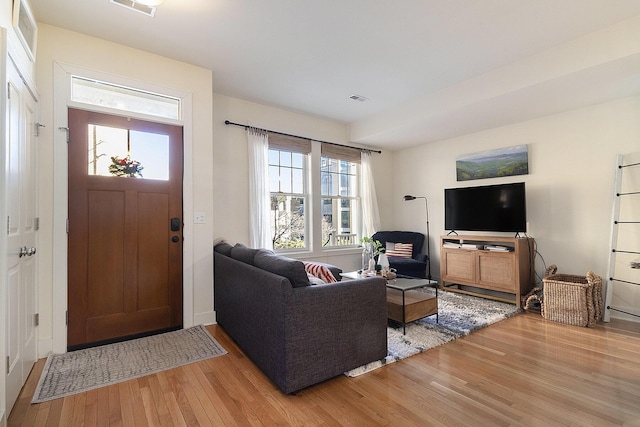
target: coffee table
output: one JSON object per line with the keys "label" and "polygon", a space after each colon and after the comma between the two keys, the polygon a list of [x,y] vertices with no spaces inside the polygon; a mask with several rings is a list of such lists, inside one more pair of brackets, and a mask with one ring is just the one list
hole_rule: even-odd
{"label": "coffee table", "polygon": [[[436,314],[436,322],[438,322],[438,307],[437,303],[438,287],[438,281],[423,279],[416,279],[398,278],[387,282],[387,304],[388,318],[403,324],[403,334],[406,334],[406,324],[421,318]],[[418,291],[416,290],[425,287],[431,287],[435,288],[435,295]]]}

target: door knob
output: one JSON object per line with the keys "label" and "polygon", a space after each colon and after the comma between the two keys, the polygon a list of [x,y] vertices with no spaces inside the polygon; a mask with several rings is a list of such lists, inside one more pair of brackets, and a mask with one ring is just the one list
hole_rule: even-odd
{"label": "door knob", "polygon": [[32,247],[28,249],[27,248],[26,255],[31,256],[36,254],[36,248],[34,247]]}
{"label": "door knob", "polygon": [[23,257],[28,255],[28,250],[26,246],[22,246],[24,247],[19,248],[19,253],[18,251],[19,258]]}

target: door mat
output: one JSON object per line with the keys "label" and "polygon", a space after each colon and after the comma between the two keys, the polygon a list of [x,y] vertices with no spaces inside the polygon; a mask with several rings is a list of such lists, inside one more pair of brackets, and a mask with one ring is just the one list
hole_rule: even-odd
{"label": "door mat", "polygon": [[208,332],[203,325],[195,327],[132,340],[60,354],[51,354],[47,360],[31,403],[39,403],[137,378],[228,353]]}

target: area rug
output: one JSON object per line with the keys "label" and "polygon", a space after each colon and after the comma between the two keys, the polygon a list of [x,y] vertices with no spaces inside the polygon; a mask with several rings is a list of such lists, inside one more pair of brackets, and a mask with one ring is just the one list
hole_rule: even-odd
{"label": "area rug", "polygon": [[31,403],[39,403],[133,379],[228,353],[208,332],[203,325],[190,328],[128,341],[60,354],[51,354],[47,360]]}
{"label": "area rug", "polygon": [[436,323],[436,316],[427,317],[405,325],[407,334],[403,335],[402,325],[395,325],[387,327],[388,354],[386,358],[354,369],[344,374],[350,377],[355,377],[411,356],[454,340],[471,332],[512,316],[522,311],[514,305],[453,292],[439,291],[438,296],[439,323]]}

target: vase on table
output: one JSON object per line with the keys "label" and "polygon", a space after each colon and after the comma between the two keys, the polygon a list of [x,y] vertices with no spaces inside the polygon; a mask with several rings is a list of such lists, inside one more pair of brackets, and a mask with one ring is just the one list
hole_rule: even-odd
{"label": "vase on table", "polygon": [[369,242],[363,244],[362,259],[362,268],[363,272],[369,270],[370,266],[370,262],[373,258],[372,246]]}
{"label": "vase on table", "polygon": [[381,267],[381,272],[384,277],[386,277],[389,271],[390,267],[390,265],[387,257],[385,253],[383,252],[384,253],[380,253],[378,259],[378,263]]}

